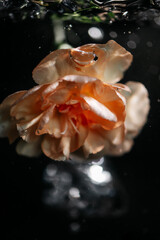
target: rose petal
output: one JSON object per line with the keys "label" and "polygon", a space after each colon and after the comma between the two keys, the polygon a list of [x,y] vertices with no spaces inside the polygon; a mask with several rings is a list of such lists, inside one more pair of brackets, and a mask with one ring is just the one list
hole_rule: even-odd
{"label": "rose petal", "polygon": [[34,125],[40,120],[43,115],[43,113],[41,113],[41,114],[37,116],[29,121],[25,123],[21,123],[17,124],[17,130],[20,132],[22,132],[26,130]]}
{"label": "rose petal", "polygon": [[64,114],[60,114],[59,112],[55,110],[54,111],[52,107],[50,109],[46,111],[41,119],[37,128],[36,134],[39,135],[47,133],[57,138],[60,138],[64,132],[65,134],[68,129],[68,123]]}
{"label": "rose petal", "polygon": [[88,128],[84,126],[81,124],[79,127],[79,134],[77,131],[75,134],[71,135],[62,135],[61,138],[58,138],[52,137],[48,135],[45,136],[43,141],[42,144],[42,150],[46,156],[50,157],[51,159],[58,160],[65,160],[69,158],[70,153],[76,150],[83,145],[84,142],[88,134]]}
{"label": "rose petal", "polygon": [[104,119],[107,120],[115,122],[117,121],[117,118],[115,114],[111,112],[108,108],[101,103],[99,102],[95,99],[91,97],[83,96],[81,96],[86,102],[89,106],[90,110],[91,111],[95,113],[95,114]]}
{"label": "rose petal", "polygon": [[[64,74],[66,69],[65,62],[68,57],[68,53],[69,51],[68,49],[64,50],[65,49],[60,49],[55,51],[54,51],[44,58],[33,71],[32,76],[36,83],[41,84],[52,82],[54,82],[59,79],[62,75],[59,72],[59,68],[62,68],[64,72]],[[65,74],[62,76],[67,75],[67,73]]]}
{"label": "rose petal", "polygon": [[132,139],[128,139],[126,138],[121,144],[117,145],[112,145],[110,144],[104,148],[100,154],[103,155],[118,156],[120,156],[130,151],[132,147],[134,142],[133,141]]}
{"label": "rose petal", "polygon": [[40,109],[42,98],[41,100],[41,95],[45,87],[46,86],[37,86],[33,88],[26,92],[20,100],[14,104],[12,108],[11,107],[10,115],[16,119],[18,121],[20,121],[24,123],[30,121],[34,118],[41,114],[41,107]]}
{"label": "rose petal", "polygon": [[61,140],[59,137],[58,139],[50,136],[48,135],[46,135],[43,140],[41,146],[43,153],[48,157],[54,160],[66,160],[66,156],[64,156],[62,151],[63,150],[59,149],[60,142]]}
{"label": "rose petal", "polygon": [[86,138],[87,138],[89,130],[88,131],[88,127],[81,124],[80,124],[78,128],[78,131],[80,132],[77,132],[72,136],[71,141],[71,145],[70,152],[74,152],[75,151],[79,148],[84,144]]}
{"label": "rose petal", "polygon": [[108,154],[112,151],[112,147],[114,150],[118,146],[122,144],[124,139],[124,132],[125,130],[123,125],[119,127],[108,131],[103,129],[102,127],[98,126],[91,129],[89,129],[89,133],[84,143],[83,148],[86,157],[90,154],[95,154],[101,151],[104,153],[108,153]]}
{"label": "rose petal", "polygon": [[86,75],[92,77],[94,77],[106,82],[113,83],[118,82],[123,76],[123,72],[128,68],[131,63],[132,59],[132,55],[128,52],[122,47],[114,41],[112,40],[104,44],[89,44],[73,49],[60,49],[55,51],[51,53],[41,61],[37,67],[33,71],[33,78],[37,84],[43,84],[56,81],[61,78],[67,75]]}
{"label": "rose petal", "polygon": [[89,154],[97,154],[95,153],[99,152],[104,148],[106,139],[105,140],[103,133],[101,136],[101,132],[100,134],[99,129],[89,129],[88,135],[83,145],[83,150],[86,158],[87,156],[88,158]]}
{"label": "rose petal", "polygon": [[61,139],[59,147],[61,150],[64,156],[68,159],[69,159],[70,152],[70,148],[71,146],[70,145],[71,141],[71,137],[67,136],[63,136]]}
{"label": "rose petal", "polygon": [[132,135],[132,137],[135,137],[143,127],[147,120],[147,116],[150,108],[150,104],[148,96],[148,92],[144,85],[143,84],[138,82],[134,82],[130,81],[131,82],[127,82],[127,86],[131,89],[131,93],[128,97],[128,95],[126,95],[127,100],[126,111],[126,115],[125,126],[128,134]]}
{"label": "rose petal", "polygon": [[122,125],[118,127],[106,132],[106,140],[108,141],[113,145],[118,145],[122,143],[124,139],[125,135],[125,128],[123,124]]}
{"label": "rose petal", "polygon": [[8,96],[1,104],[0,107],[0,137],[7,137],[9,138],[9,142],[12,143],[18,136],[17,127],[16,129],[16,124],[15,120],[11,118],[10,114],[10,110],[14,103],[26,93],[26,91],[20,91]]}
{"label": "rose petal", "polygon": [[28,143],[22,140],[19,141],[16,147],[16,150],[19,155],[22,155],[28,157],[38,157],[41,153],[41,139],[39,138],[38,137],[37,141],[31,142],[33,143]]}

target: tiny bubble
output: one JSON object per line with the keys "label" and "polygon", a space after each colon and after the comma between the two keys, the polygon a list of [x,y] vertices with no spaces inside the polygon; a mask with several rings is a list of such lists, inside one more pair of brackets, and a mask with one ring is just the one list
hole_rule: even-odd
{"label": "tiny bubble", "polygon": [[72,24],[68,24],[70,25],[67,25],[63,28],[66,30],[70,31],[72,27]]}
{"label": "tiny bubble", "polygon": [[135,49],[136,47],[136,43],[133,41],[131,40],[127,42],[127,46],[132,49]]}
{"label": "tiny bubble", "polygon": [[112,30],[109,34],[110,37],[113,38],[117,38],[117,33],[113,31]]}

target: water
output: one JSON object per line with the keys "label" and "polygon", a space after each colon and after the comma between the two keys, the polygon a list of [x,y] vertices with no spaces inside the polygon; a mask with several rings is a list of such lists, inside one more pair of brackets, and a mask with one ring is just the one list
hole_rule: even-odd
{"label": "water", "polygon": [[104,22],[111,23],[116,20],[126,20],[124,19],[132,20],[137,18],[137,17],[141,19],[146,18],[150,18],[150,10],[154,11],[151,15],[153,15],[158,12],[160,5],[159,0],[124,0],[116,1],[112,0],[100,1],[95,0],[91,1],[73,1],[65,0],[61,1],[49,0],[30,0],[32,1],[27,0],[19,1],[5,0],[0,2],[0,9],[2,17],[9,17],[13,20],[17,20],[19,19],[23,20],[27,18],[38,19],[43,18],[47,15],[51,15],[55,18],[60,18],[66,20],[73,19],[79,21],[88,23],[95,22]]}
{"label": "water", "polygon": [[[3,184],[5,188],[3,196],[7,198],[3,203],[5,209],[3,217],[7,217],[7,228],[6,239],[50,239],[58,235],[60,239],[64,234],[68,237],[81,239],[88,236],[92,239],[96,234],[102,239],[138,239],[159,240],[160,236],[159,227],[160,210],[159,206],[160,198],[159,189],[160,185],[159,168],[159,155],[160,89],[160,71],[159,58],[160,47],[159,43],[160,35],[160,22],[159,1],[123,1],[115,8],[116,1],[105,1],[104,5],[101,1],[92,1],[92,9],[87,9],[91,1],[85,1],[85,10],[80,11],[82,5],[76,1],[64,1],[59,5],[55,3],[48,3],[48,6],[30,1],[6,1],[0,1],[0,45],[2,62],[1,67],[0,97],[1,101],[10,94],[16,91],[33,87],[35,84],[32,79],[31,72],[38,62],[50,52],[58,48],[65,48],[76,47],[90,42],[97,43],[105,43],[112,38],[133,54],[134,58],[132,65],[123,78],[124,83],[130,80],[141,82],[148,88],[151,107],[147,122],[139,135],[135,140],[134,146],[130,152],[120,157],[109,157],[98,163],[80,164],[53,162],[43,155],[38,158],[29,159],[15,154],[15,144],[9,146],[6,139],[0,139],[1,145],[0,151],[2,168],[4,173]],[[92,18],[96,14],[103,18]]]}

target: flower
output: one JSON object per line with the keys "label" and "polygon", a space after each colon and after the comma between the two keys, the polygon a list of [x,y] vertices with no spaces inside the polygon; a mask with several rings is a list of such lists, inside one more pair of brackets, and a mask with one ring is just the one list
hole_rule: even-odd
{"label": "flower", "polygon": [[70,49],[61,49],[54,51],[44,58],[33,71],[33,78],[37,84],[44,84],[57,81],[59,79],[67,75],[81,75],[85,76],[86,75],[90,77],[94,77],[108,83],[115,83],[119,81],[123,76],[123,72],[128,69],[132,61],[132,55],[112,39],[105,44],[87,44],[76,48]]}
{"label": "flower", "polygon": [[143,84],[136,82],[129,82],[125,85],[117,83],[123,76],[123,72],[128,68],[132,60],[132,55],[114,41],[112,40],[104,44],[89,44],[73,49],[63,49],[54,51],[41,61],[39,65],[33,70],[33,78],[38,85],[27,91],[23,91],[17,92],[7,97],[0,106],[0,137],[8,137],[11,144],[17,137],[21,137],[16,149],[18,153],[30,157],[37,156],[42,152],[51,159],[60,160],[64,160],[69,158],[80,159],[96,157],[102,155],[121,155],[129,151],[133,145],[133,140],[140,132],[146,121],[150,106],[149,102],[148,93]]}
{"label": "flower", "polygon": [[18,153],[29,156],[38,155],[41,148],[45,155],[52,159],[59,160],[64,160],[69,158],[70,154],[81,148],[86,157],[90,154],[94,154],[100,151],[110,144],[122,144],[125,134],[124,122],[125,120],[125,98],[120,92],[124,92],[129,91],[129,88],[121,84],[107,84],[98,79],[87,76],[73,75],[68,75],[55,82],[36,86],[28,91],[22,91],[11,95],[4,100],[0,106],[0,137],[8,136],[11,142],[18,135],[23,139],[18,144],[17,149]]}

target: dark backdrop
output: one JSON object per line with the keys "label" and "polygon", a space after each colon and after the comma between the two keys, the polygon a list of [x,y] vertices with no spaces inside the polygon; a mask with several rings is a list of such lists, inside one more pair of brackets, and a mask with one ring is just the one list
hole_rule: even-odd
{"label": "dark backdrop", "polygon": [[[127,154],[121,157],[110,158],[109,163],[117,178],[126,191],[128,198],[128,210],[124,215],[117,217],[91,217],[93,218],[81,217],[79,220],[80,228],[76,231],[71,231],[70,225],[72,221],[66,211],[58,209],[46,207],[42,200],[42,196],[44,188],[43,179],[44,168],[52,161],[43,156],[39,158],[31,159],[19,156],[15,152],[15,144],[9,145],[7,139],[0,139],[1,166],[3,177],[1,183],[4,188],[1,192],[1,198],[3,201],[0,208],[6,223],[5,234],[7,240],[28,239],[32,240],[64,238],[73,239],[92,238],[96,236],[96,239],[139,240],[137,239],[154,240],[160,240],[160,169],[159,165],[160,157],[159,145],[160,103],[160,26],[153,21],[137,22],[117,22],[111,25],[100,24],[98,25],[105,33],[103,39],[97,42],[105,43],[111,38],[109,33],[114,30],[117,34],[116,41],[128,50],[132,52],[134,59],[133,63],[129,70],[125,74],[124,81],[132,80],[142,82],[148,90],[151,103],[151,108],[147,122],[141,133],[136,139],[133,149]],[[14,22],[6,18],[1,20],[0,25],[0,55],[1,63],[0,98],[1,102],[8,95],[16,91],[31,88],[34,84],[31,74],[33,69],[43,57],[56,48],[54,42],[53,25],[51,21],[47,18],[43,20],[26,20],[19,22]],[[72,31],[70,32],[66,29],[66,39],[72,46],[76,46],[95,41],[87,33],[88,29],[91,25],[72,22]],[[136,49],[130,49],[127,44],[130,39],[136,41]],[[73,35],[78,36],[78,41]],[[68,26],[69,22],[63,24]]]}

